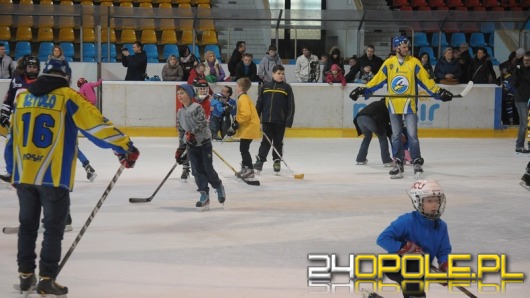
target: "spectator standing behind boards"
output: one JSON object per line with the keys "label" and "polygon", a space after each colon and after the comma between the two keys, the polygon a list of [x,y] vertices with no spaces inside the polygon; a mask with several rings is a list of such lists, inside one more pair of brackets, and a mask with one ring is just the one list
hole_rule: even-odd
{"label": "spectator standing behind boards", "polygon": [[362,68],[366,65],[370,65],[371,66],[371,70],[373,73],[377,73],[382,65],[383,63],[383,59],[375,55],[375,47],[372,45],[368,45],[366,49],[365,48],[365,53],[359,59],[359,67]]}
{"label": "spectator standing behind boards", "polygon": [[302,47],[302,55],[297,58],[296,62],[295,71],[295,75],[297,82],[303,83],[307,83],[318,82],[320,75],[320,63],[318,57],[315,55],[313,55],[308,47]]}
{"label": "spectator standing behind boards", "polygon": [[129,49],[126,48],[122,49],[122,65],[127,68],[127,73],[124,81],[145,81],[147,62],[147,56],[143,49],[143,45],[139,40],[132,44],[132,48],[134,55],[129,54]]}
{"label": "spectator standing behind boards", "polygon": [[[467,75],[467,70],[468,70],[472,60],[471,54],[469,52],[469,45],[466,43],[462,43],[459,47],[460,56],[457,60],[458,64],[460,67],[461,72],[460,70],[461,75],[459,79],[460,83],[466,84],[468,83],[470,79]],[[455,59],[456,60],[457,59],[453,57],[453,59]]]}
{"label": "spectator standing behind boards", "polygon": [[523,57],[523,65],[517,65],[514,77],[515,97],[514,98],[519,117],[519,128],[516,143],[516,153],[530,153],[530,143],[527,145],[529,149],[525,149],[525,132],[527,131],[528,123],[528,116],[530,100],[530,51],[526,51]]}
{"label": "spectator standing behind boards", "polygon": [[349,58],[348,62],[350,66],[350,70],[349,71],[345,76],[347,83],[352,83],[355,81],[355,77],[358,72],[360,71],[360,67],[358,61],[358,57],[355,55],[353,55],[353,56]]}
{"label": "spectator standing behind boards", "polygon": [[343,60],[341,56],[341,52],[337,46],[333,46],[330,50],[328,60],[323,70],[323,76],[326,77],[331,70],[331,66],[336,63],[341,69],[343,74],[344,73],[345,73],[343,64]]}
{"label": "spectator standing behind boards", "polygon": [[436,81],[443,84],[447,84],[451,85],[458,84],[462,74],[461,68],[458,63],[453,57],[453,49],[449,47],[443,51],[443,57],[441,57],[436,65],[434,70],[436,78]]}
{"label": "spectator standing behind boards", "polygon": [[243,57],[243,55],[246,51],[246,45],[245,41],[238,41],[236,44],[236,48],[234,49],[230,59],[228,63],[228,68],[230,75],[231,76],[233,80],[236,76],[236,68],[238,64],[242,61]]}
{"label": "spectator standing behind boards", "polygon": [[213,51],[206,51],[204,55],[205,63],[204,61],[205,68],[204,73],[207,81],[210,82],[223,82],[225,78],[225,73],[221,65],[215,55]]}
{"label": "spectator standing behind boards", "polygon": [[272,70],[274,66],[283,64],[280,58],[275,45],[270,45],[266,54],[262,59],[258,67],[258,75],[263,82],[266,83],[272,81]]}
{"label": "spectator standing behind boards", "polygon": [[235,69],[235,81],[236,81],[243,77],[248,77],[251,81],[252,82],[260,82],[261,80],[257,74],[257,68],[256,64],[252,61],[253,55],[249,53],[244,53],[243,56],[242,60],[237,65]]}
{"label": "spectator standing behind boards", "polygon": [[496,79],[496,74],[493,68],[493,65],[489,56],[486,49],[483,47],[478,47],[476,55],[473,59],[468,70],[468,78],[476,84],[484,84],[495,83]]}
{"label": "spectator standing behind boards", "polygon": [[373,79],[374,75],[371,71],[371,67],[369,65],[365,65],[362,70],[358,72],[356,76],[355,83],[365,84],[372,79]]}
{"label": "spectator standing behind boards", "polygon": [[343,89],[346,85],[346,80],[342,73],[341,69],[337,64],[333,64],[330,71],[326,77],[326,82],[331,85],[334,83],[341,83]]}
{"label": "spectator standing behind boards", "polygon": [[184,76],[184,72],[182,67],[179,63],[177,56],[173,54],[171,54],[168,58],[166,63],[163,67],[161,72],[162,80],[165,81],[182,81]]}
{"label": "spectator standing behind boards", "polygon": [[13,61],[10,56],[6,54],[5,45],[2,43],[0,43],[0,79],[8,79],[13,77],[13,73],[15,69],[15,65]]}
{"label": "spectator standing behind boards", "polygon": [[179,47],[180,63],[178,63],[182,66],[184,74],[182,80],[183,81],[188,81],[191,72],[194,68],[199,62],[197,58],[190,50],[187,45],[184,45]]}
{"label": "spectator standing behind boards", "polygon": [[435,74],[432,66],[430,62],[430,58],[429,54],[425,53],[421,53],[423,54],[420,54],[420,61],[423,67],[428,73],[431,79],[435,79]]}

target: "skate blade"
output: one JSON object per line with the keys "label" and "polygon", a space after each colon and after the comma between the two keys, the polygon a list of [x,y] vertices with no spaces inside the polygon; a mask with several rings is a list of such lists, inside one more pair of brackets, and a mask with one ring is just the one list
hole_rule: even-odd
{"label": "skate blade", "polygon": [[69,232],[73,231],[73,227],[70,225],[66,225],[65,228],[64,232]]}
{"label": "skate blade", "polygon": [[419,173],[415,173],[415,179],[422,179],[424,177],[424,173],[422,172],[417,172]]}
{"label": "skate blade", "polygon": [[530,191],[530,186],[526,185],[525,181],[520,181],[519,184],[520,185],[527,190]]}
{"label": "skate blade", "polygon": [[208,206],[210,205],[205,205],[207,206],[197,207],[196,206],[197,211],[201,212],[208,211],[210,207]]}
{"label": "skate blade", "polygon": [[91,174],[93,175],[88,179],[90,182],[94,182],[95,178],[96,180],[97,174],[93,173],[95,174]]}
{"label": "skate blade", "polygon": [[530,153],[527,153],[517,152],[516,151],[515,156],[519,156],[530,157]]}
{"label": "skate blade", "polygon": [[281,176],[281,173],[279,172],[275,172],[276,177],[277,176]]}
{"label": "skate blade", "polygon": [[390,175],[390,178],[393,179],[400,179],[404,177],[405,176],[401,173],[402,174],[394,175]]}

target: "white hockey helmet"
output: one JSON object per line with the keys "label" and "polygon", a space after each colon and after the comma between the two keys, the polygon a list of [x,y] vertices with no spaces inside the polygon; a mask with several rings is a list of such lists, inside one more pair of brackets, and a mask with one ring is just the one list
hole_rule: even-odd
{"label": "white hockey helmet", "polygon": [[[446,198],[444,193],[440,185],[436,181],[432,180],[418,180],[412,185],[411,189],[407,191],[410,198],[415,209],[428,219],[433,220],[440,218],[444,211],[446,203]],[[430,198],[435,198],[439,199],[439,205],[438,210],[434,213],[428,213],[424,212],[424,200]]]}
{"label": "white hockey helmet", "polygon": [[195,97],[197,101],[202,102],[205,98],[209,96],[209,86],[207,81],[202,79],[197,79],[199,80],[194,80],[193,85],[193,86],[195,90]]}

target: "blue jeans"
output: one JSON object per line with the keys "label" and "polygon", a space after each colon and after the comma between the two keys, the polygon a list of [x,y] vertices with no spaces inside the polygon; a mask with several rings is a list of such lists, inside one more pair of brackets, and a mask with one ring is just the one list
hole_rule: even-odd
{"label": "blue jeans", "polygon": [[417,127],[418,119],[417,114],[394,114],[390,113],[390,119],[392,130],[392,144],[394,157],[404,161],[404,147],[401,139],[403,124],[405,122],[408,140],[409,150],[413,162],[417,158],[421,158],[420,146],[417,134]]}
{"label": "blue jeans", "polygon": [[218,117],[214,115],[211,115],[210,120],[209,127],[212,134],[212,138],[216,139],[219,138],[219,132],[221,129],[221,119]]}
{"label": "blue jeans", "polygon": [[515,104],[519,118],[519,127],[516,142],[516,148],[525,148],[525,143],[524,145],[525,140],[526,132],[528,124],[528,110],[529,112],[528,103],[526,102],[520,102],[516,101]]}
{"label": "blue jeans", "polygon": [[214,189],[218,189],[221,186],[222,182],[219,178],[218,175],[213,166],[212,155],[212,146],[211,141],[201,146],[188,146],[188,155],[191,163],[192,173],[199,191],[204,191],[209,193],[208,182]]}
{"label": "blue jeans", "polygon": [[44,237],[40,254],[39,271],[39,276],[55,278],[57,276],[59,263],[61,256],[61,246],[70,203],[69,190],[63,188],[25,184],[19,184],[16,188],[20,206],[19,217],[20,226],[18,236],[18,249],[17,260],[19,272],[29,273],[33,272],[36,267],[36,255],[35,251],[41,212],[42,207],[44,216]]}
{"label": "blue jeans", "polygon": [[386,135],[382,134],[378,134],[376,124],[373,119],[366,115],[359,115],[357,118],[357,123],[364,137],[359,150],[356,160],[358,162],[365,162],[368,151],[369,146],[372,139],[372,135],[374,132],[377,136],[379,141],[381,153],[381,159],[383,163],[388,163],[392,162],[389,151],[388,141]]}

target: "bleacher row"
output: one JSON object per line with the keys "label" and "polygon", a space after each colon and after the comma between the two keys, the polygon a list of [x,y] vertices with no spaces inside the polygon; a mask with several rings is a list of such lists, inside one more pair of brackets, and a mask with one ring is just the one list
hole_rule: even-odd
{"label": "bleacher row", "polygon": [[[116,62],[117,51],[124,47],[139,40],[143,43],[150,63],[165,61],[170,54],[179,55],[176,45],[187,45],[196,56],[200,54],[199,45],[205,51],[212,50],[220,60],[221,56],[214,20],[200,19],[194,27],[193,19],[160,19],[155,27],[155,19],[122,19],[115,21],[112,17],[110,29],[103,28],[101,34],[102,44],[102,61]],[[63,49],[65,56],[69,61],[80,60],[87,62],[93,62],[97,60],[95,23],[93,15],[83,14],[83,28],[78,28],[79,21],[74,21],[74,17],[66,16],[54,17],[53,15],[47,16],[4,16],[0,17],[0,42],[5,44],[8,55],[13,45],[15,50],[14,58],[18,59],[26,54],[38,55],[41,59],[46,58],[50,54],[54,44],[60,44]],[[58,1],[44,0],[22,0],[18,1],[6,0],[0,0],[0,4],[13,4],[38,6],[53,5],[64,5],[70,7],[79,4],[84,7],[103,6],[136,7],[142,7],[147,9],[155,7],[184,9],[191,16],[191,10],[193,5],[200,9],[210,9],[211,0],[165,0],[105,1],[79,1],[65,0]],[[107,44],[110,40],[110,58],[108,58]],[[78,55],[82,49],[83,57]]]}
{"label": "bleacher row", "polygon": [[475,11],[517,11],[528,10],[530,7],[530,0],[389,0],[389,5],[394,9],[403,11],[422,10],[446,10]]}
{"label": "bleacher row", "polygon": [[[446,34],[437,32],[430,34],[423,32],[414,32],[414,47],[417,49],[418,57],[425,53],[429,55],[431,64],[435,64],[439,58],[437,54],[439,45],[441,48],[441,54],[445,48],[450,47],[456,48],[464,43],[468,43],[470,56],[473,57],[478,47],[485,47],[490,58],[491,58],[493,65],[498,65],[499,61],[494,56],[493,50],[494,44],[494,35],[493,30],[489,31],[486,26],[484,28],[485,32],[475,32],[468,34],[461,32],[453,32],[448,39]],[[485,39],[487,35],[489,38]]]}

